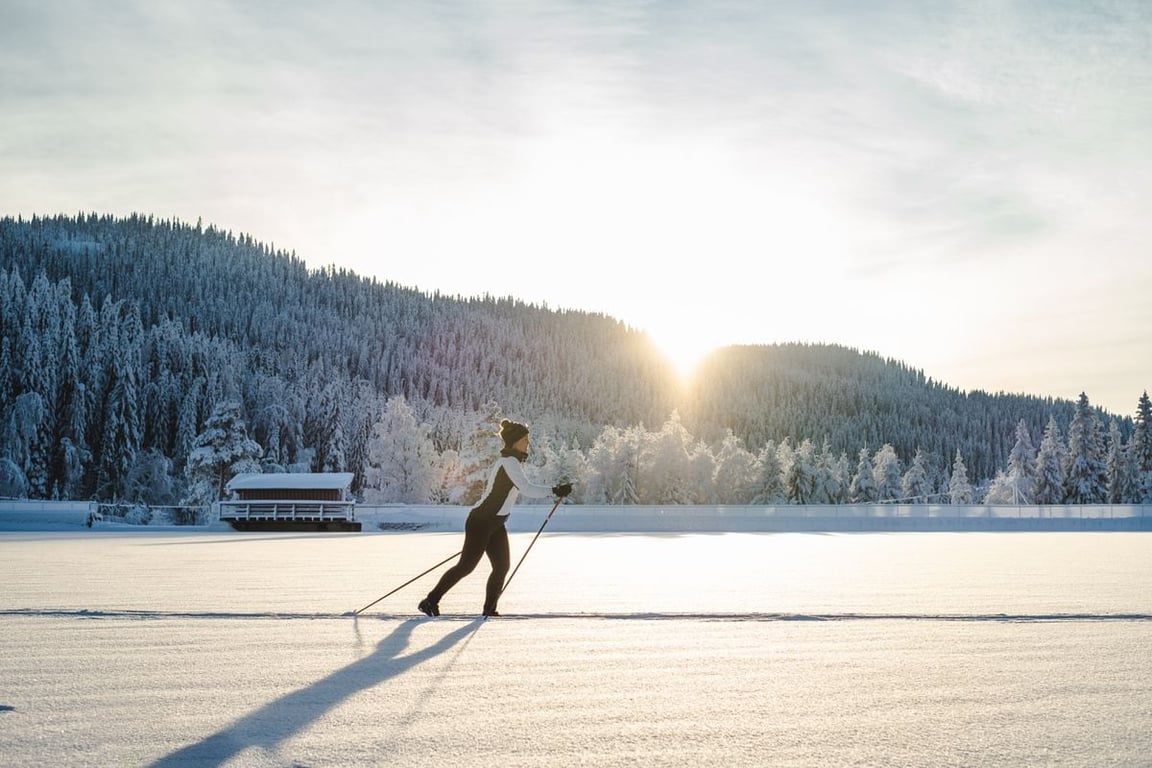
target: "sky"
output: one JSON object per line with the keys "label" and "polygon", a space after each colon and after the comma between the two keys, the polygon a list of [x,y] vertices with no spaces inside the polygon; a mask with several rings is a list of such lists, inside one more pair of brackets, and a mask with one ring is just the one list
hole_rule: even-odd
{"label": "sky", "polygon": [[1076,399],[1084,391],[1094,404],[1127,416],[1152,383],[1152,216],[1152,5],[1143,0],[921,1],[671,1],[332,2],[0,0],[0,215],[145,213],[249,234],[320,267],[330,265],[440,294],[511,296],[546,307],[604,313],[646,332],[685,370],[710,349],[727,344],[834,343],[893,357],[952,387]]}

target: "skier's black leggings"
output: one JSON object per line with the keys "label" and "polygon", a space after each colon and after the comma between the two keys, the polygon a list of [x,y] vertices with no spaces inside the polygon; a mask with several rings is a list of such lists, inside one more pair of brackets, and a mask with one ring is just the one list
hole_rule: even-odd
{"label": "skier's black leggings", "polygon": [[428,599],[435,604],[458,582],[476,568],[482,556],[486,554],[492,566],[486,588],[485,611],[495,611],[510,564],[509,540],[505,525],[506,516],[498,516],[472,510],[466,521],[463,549],[458,562],[443,574],[436,586],[429,592]]}

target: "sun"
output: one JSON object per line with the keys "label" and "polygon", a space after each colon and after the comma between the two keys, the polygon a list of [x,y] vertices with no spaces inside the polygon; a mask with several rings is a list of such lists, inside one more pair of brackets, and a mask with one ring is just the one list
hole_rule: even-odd
{"label": "sun", "polygon": [[704,337],[699,331],[679,327],[670,329],[648,331],[648,336],[662,355],[669,361],[682,383],[690,381],[704,358],[719,346],[715,341]]}

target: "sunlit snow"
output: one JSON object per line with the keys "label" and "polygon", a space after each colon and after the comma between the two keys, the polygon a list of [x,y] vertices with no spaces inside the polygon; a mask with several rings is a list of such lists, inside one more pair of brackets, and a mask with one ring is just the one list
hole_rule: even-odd
{"label": "sunlit snow", "polygon": [[[427,619],[414,610],[432,575],[354,618],[348,614],[460,548],[459,533],[315,534],[96,530],[77,532],[7,532],[0,537],[0,757],[12,766],[554,766],[1146,765],[1152,750],[1152,676],[1146,663],[1152,646],[1152,535],[1136,533],[594,534],[544,532],[507,591],[499,619],[479,620],[486,563],[442,601],[443,617]],[[514,533],[513,558],[524,552],[532,533]]]}

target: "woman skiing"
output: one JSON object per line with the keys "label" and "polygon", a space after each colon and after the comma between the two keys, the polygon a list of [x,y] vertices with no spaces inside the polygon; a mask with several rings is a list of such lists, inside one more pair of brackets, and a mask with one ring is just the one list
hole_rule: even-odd
{"label": "woman skiing", "polygon": [[483,616],[499,616],[497,605],[510,564],[509,542],[506,527],[507,518],[519,495],[535,498],[554,496],[562,498],[571,494],[572,484],[565,483],[549,488],[529,481],[521,465],[526,460],[530,441],[528,426],[505,418],[500,425],[500,435],[504,444],[499,460],[492,467],[481,502],[469,512],[466,523],[463,548],[457,563],[445,572],[437,584],[419,604],[417,609],[429,616],[439,616],[439,601],[455,584],[474,570],[483,555],[487,555],[492,567],[487,583]]}

